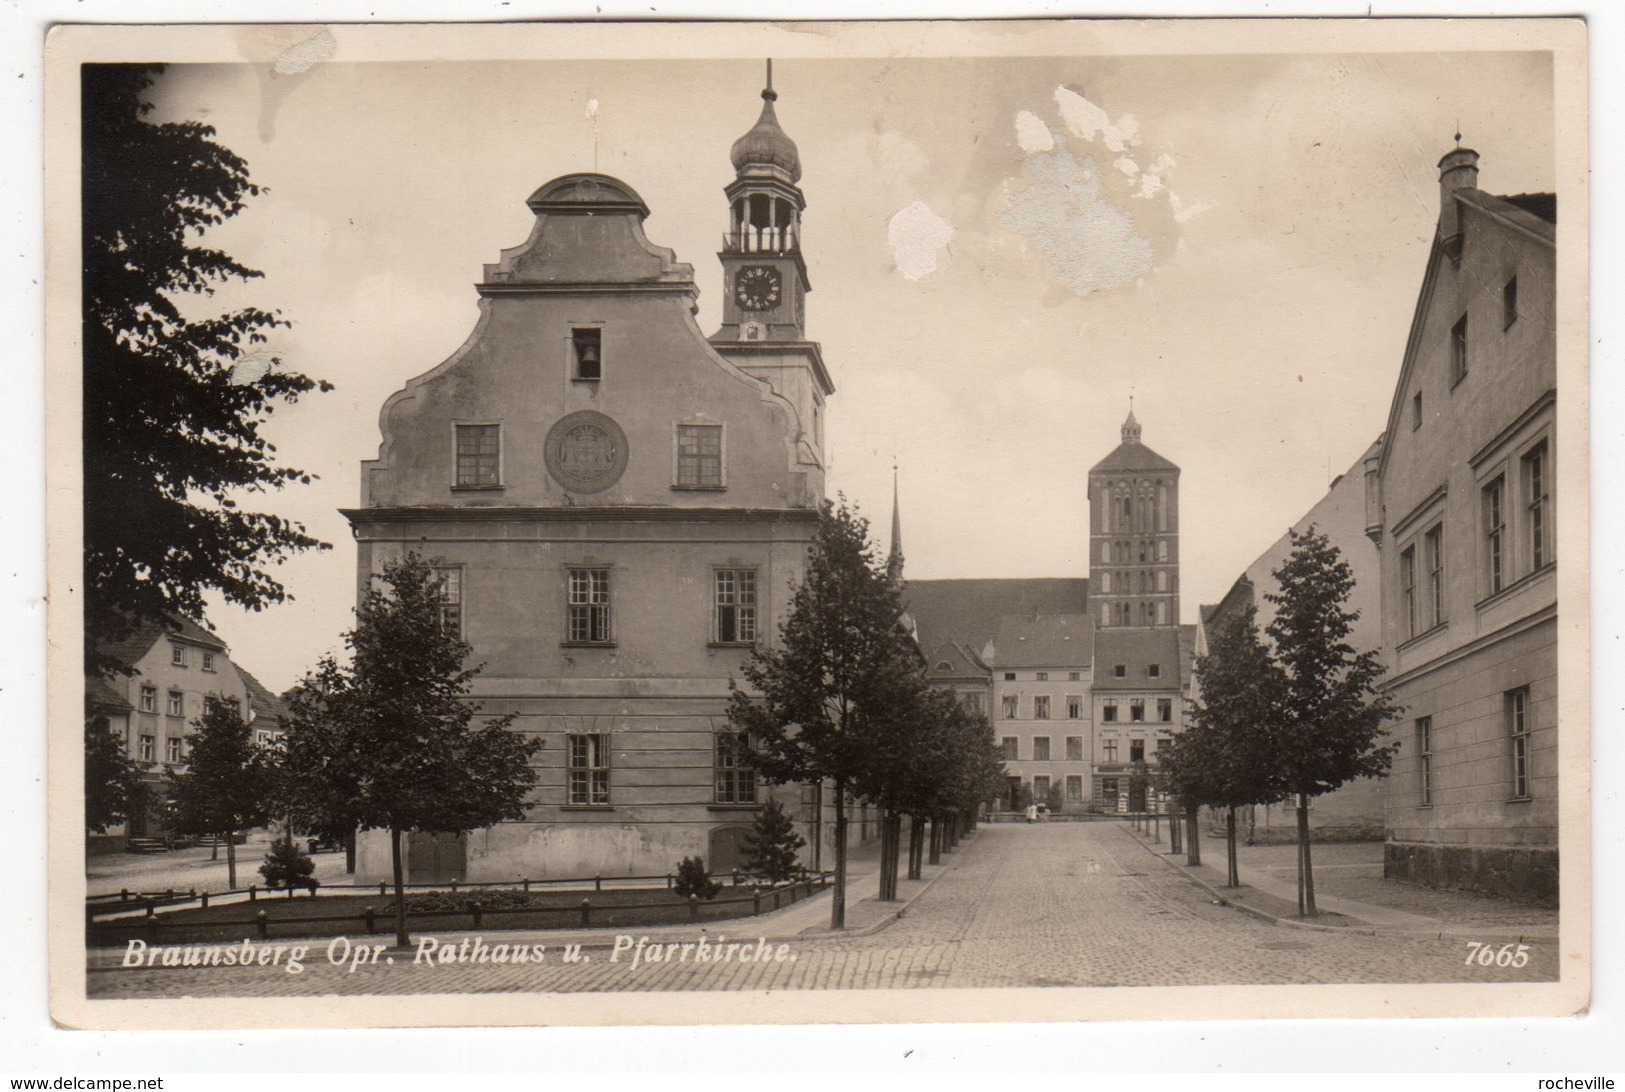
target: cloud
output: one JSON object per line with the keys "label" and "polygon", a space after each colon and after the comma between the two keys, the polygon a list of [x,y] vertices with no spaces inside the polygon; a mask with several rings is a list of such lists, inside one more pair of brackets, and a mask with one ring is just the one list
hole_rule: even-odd
{"label": "cloud", "polygon": [[938,265],[937,252],[948,245],[954,234],[953,227],[923,202],[917,199],[893,215],[888,225],[888,244],[891,248],[897,268],[907,280],[917,281],[935,271]]}
{"label": "cloud", "polygon": [[1027,160],[1028,185],[1012,193],[1001,221],[1046,255],[1060,280],[1079,295],[1132,282],[1152,268],[1152,244],[1136,232],[1134,222],[1104,197],[1093,159],[1086,157],[1080,165],[1064,147],[1035,156]]}
{"label": "cloud", "polygon": [[1015,122],[1018,144],[1024,152],[1033,153],[1053,150],[1055,143],[1053,134],[1045,123],[1031,112],[1024,110],[1018,112]]}

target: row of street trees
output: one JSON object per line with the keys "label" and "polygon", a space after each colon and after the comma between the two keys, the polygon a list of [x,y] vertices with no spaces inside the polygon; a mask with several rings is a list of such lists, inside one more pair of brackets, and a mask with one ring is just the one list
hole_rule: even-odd
{"label": "row of street trees", "polygon": [[1353,571],[1327,537],[1312,526],[1303,533],[1292,532],[1290,557],[1272,573],[1278,588],[1264,595],[1276,612],[1261,635],[1254,606],[1221,620],[1210,635],[1208,652],[1195,663],[1199,690],[1185,729],[1161,751],[1166,788],[1187,810],[1191,851],[1198,852],[1196,816],[1200,805],[1226,810],[1228,884],[1239,885],[1236,855],[1236,808],[1290,799],[1296,801],[1300,915],[1316,914],[1310,842],[1309,801],[1355,779],[1386,773],[1399,744],[1383,742],[1387,724],[1402,713],[1378,686],[1384,670],[1374,650],[1358,650],[1348,641],[1358,614],[1346,606],[1354,586]]}
{"label": "row of street trees", "polygon": [[729,715],[732,725],[752,737],[757,770],[771,783],[829,783],[833,791],[835,876],[831,928],[845,927],[848,807],[858,798],[882,808],[881,898],[896,898],[903,817],[911,818],[910,878],[919,876],[926,822],[932,822],[932,845],[1001,789],[1003,765],[985,716],[968,711],[952,694],[928,687],[914,638],[898,625],[903,614],[900,578],[879,561],[865,521],[843,503],[824,505],[805,577],[796,590],[776,647],[756,649],[743,669],[745,686],[734,685]]}

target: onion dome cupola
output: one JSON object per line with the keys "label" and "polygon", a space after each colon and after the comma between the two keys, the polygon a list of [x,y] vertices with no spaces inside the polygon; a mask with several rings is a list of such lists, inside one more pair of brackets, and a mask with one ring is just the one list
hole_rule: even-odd
{"label": "onion dome cupola", "polygon": [[803,297],[810,288],[801,249],[801,218],[806,202],[797,184],[802,174],[798,148],[781,127],[774,107],[778,97],[772,86],[772,66],[769,60],[761,112],[754,126],[734,143],[730,154],[736,177],[725,188],[730,216],[720,257],[725,273],[724,338],[728,340],[800,341],[804,335]]}

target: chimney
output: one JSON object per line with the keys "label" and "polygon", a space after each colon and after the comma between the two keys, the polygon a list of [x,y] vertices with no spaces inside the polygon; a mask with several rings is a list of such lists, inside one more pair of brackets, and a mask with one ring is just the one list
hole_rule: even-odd
{"label": "chimney", "polygon": [[1475,150],[1458,146],[1444,156],[1439,162],[1440,188],[1439,234],[1452,260],[1459,260],[1461,236],[1460,218],[1455,193],[1461,189],[1476,189],[1479,157]]}

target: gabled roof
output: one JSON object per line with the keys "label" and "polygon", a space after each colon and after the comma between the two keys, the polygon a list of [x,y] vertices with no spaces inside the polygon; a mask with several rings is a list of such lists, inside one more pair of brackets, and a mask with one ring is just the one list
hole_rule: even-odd
{"label": "gabled roof", "polygon": [[926,647],[937,648],[943,641],[954,641],[979,654],[996,633],[1001,618],[1007,615],[1030,617],[1046,614],[1086,613],[1088,609],[1088,580],[1083,578],[992,578],[907,581],[902,597],[906,608],[916,621],[921,641]]}
{"label": "gabled roof", "polygon": [[[1094,688],[1104,690],[1139,690],[1179,687],[1181,679],[1178,673],[1182,666],[1182,642],[1184,627],[1136,628],[1105,628],[1096,634],[1093,679]],[[1159,665],[1159,678],[1150,679],[1147,669],[1150,664]],[[1125,677],[1118,679],[1113,671],[1116,664],[1126,665]]]}
{"label": "gabled roof", "polygon": [[134,708],[123,695],[104,679],[94,674],[86,674],[86,709],[91,712],[114,713],[132,712]]}
{"label": "gabled roof", "polygon": [[1021,667],[1085,667],[1092,662],[1095,639],[1094,621],[1090,615],[1081,612],[1037,617],[1007,616],[1001,619],[993,644],[990,665],[996,668]]}
{"label": "gabled roof", "polygon": [[968,676],[986,676],[988,667],[975,652],[961,642],[951,640],[937,643],[928,659],[928,678],[946,678]]}
{"label": "gabled roof", "polygon": [[288,714],[288,708],[282,699],[270,691],[249,672],[240,665],[235,665],[248,693],[249,705],[254,714],[276,721]]}
{"label": "gabled roof", "polygon": [[1093,467],[1090,473],[1130,470],[1141,470],[1178,471],[1178,466],[1138,441],[1128,441],[1121,444]]}
{"label": "gabled roof", "polygon": [[164,623],[144,622],[122,640],[106,643],[101,649],[123,666],[131,667],[151,650],[159,640],[175,639],[223,653],[227,651],[227,646],[220,638],[198,623],[178,615],[169,615]]}
{"label": "gabled roof", "polygon": [[[1399,375],[1394,387],[1385,429],[1379,441],[1380,447],[1379,474],[1385,472],[1393,440],[1397,435],[1429,308],[1442,263],[1448,259],[1443,238],[1436,230],[1429,252],[1408,335]],[[1549,194],[1529,194],[1501,197],[1473,188],[1461,188],[1453,192],[1453,199],[1476,209],[1538,240],[1547,246],[1555,248],[1556,196]]]}

